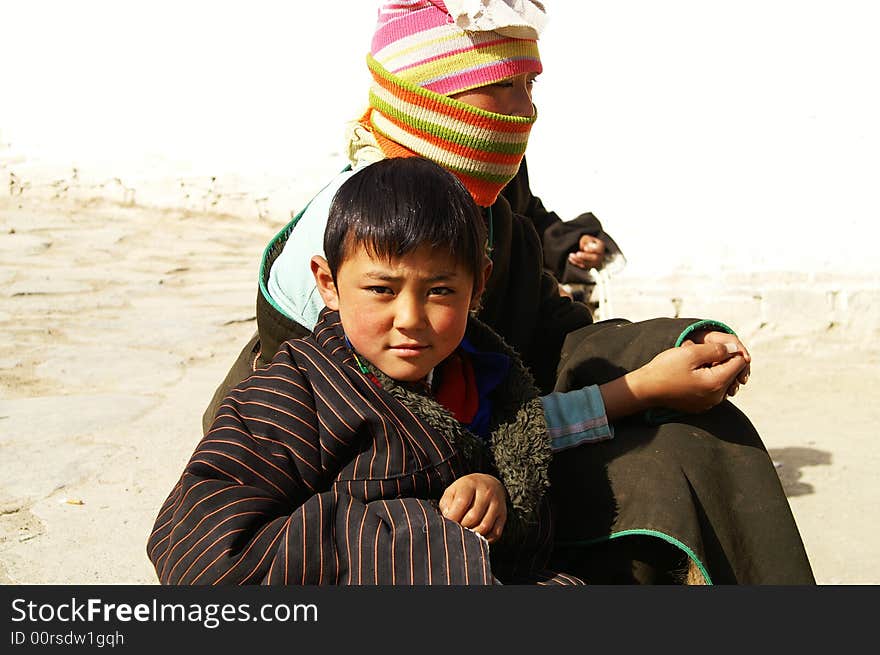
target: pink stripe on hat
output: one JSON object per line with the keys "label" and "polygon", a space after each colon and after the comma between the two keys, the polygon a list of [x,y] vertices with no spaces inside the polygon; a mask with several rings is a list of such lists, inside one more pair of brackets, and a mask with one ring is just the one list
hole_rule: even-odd
{"label": "pink stripe on hat", "polygon": [[417,11],[401,12],[390,17],[386,16],[384,24],[381,19],[373,38],[372,47],[372,53],[394,44],[402,39],[439,27],[449,24],[448,15],[442,12],[431,9],[430,7],[420,7]]}
{"label": "pink stripe on hat", "polygon": [[396,0],[382,3],[379,9],[377,25],[371,45],[371,55],[388,71],[406,81],[445,95],[451,95],[470,89],[490,84],[523,73],[538,73],[542,70],[536,40],[508,37],[492,31],[467,31],[457,26],[441,0]]}

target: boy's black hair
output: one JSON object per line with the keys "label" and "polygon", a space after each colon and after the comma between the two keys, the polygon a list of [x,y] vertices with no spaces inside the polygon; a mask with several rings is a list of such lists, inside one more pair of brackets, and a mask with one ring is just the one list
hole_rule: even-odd
{"label": "boy's black hair", "polygon": [[463,184],[452,174],[437,164],[421,157],[385,159],[369,165],[346,180],[338,190],[331,205],[324,237],[324,252],[335,283],[339,268],[353,246],[365,247],[372,257],[392,260],[408,254],[426,245],[446,253],[472,273],[476,282],[483,271],[487,244],[486,226],[479,208]]}

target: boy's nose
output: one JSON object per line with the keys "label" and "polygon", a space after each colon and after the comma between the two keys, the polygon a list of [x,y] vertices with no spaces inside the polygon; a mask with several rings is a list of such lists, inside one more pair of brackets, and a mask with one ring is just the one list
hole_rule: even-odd
{"label": "boy's nose", "polygon": [[399,297],[395,309],[395,319],[394,324],[397,329],[412,329],[422,327],[425,322],[425,313],[423,304],[416,299],[404,297]]}

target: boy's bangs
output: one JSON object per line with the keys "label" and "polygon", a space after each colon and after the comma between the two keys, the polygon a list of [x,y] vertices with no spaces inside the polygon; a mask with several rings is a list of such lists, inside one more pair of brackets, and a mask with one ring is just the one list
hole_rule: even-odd
{"label": "boy's bangs", "polygon": [[424,246],[447,255],[458,264],[462,264],[476,278],[482,270],[486,241],[486,227],[479,209],[462,183],[450,173],[429,160],[414,157],[387,159],[371,164],[351,177],[338,190],[330,209],[324,245],[327,259],[334,277],[345,257],[358,247],[364,247],[372,258],[389,261],[405,256]]}
{"label": "boy's bangs", "polygon": [[344,245],[344,257],[358,248],[363,248],[370,257],[378,261],[391,262],[409,255],[422,248],[427,247],[436,255],[446,255],[456,263],[470,268],[471,264],[461,241],[467,237],[461,232],[451,234],[447,224],[439,224],[424,220],[412,221],[401,221],[397,215],[389,219],[370,221],[354,221],[346,235]]}

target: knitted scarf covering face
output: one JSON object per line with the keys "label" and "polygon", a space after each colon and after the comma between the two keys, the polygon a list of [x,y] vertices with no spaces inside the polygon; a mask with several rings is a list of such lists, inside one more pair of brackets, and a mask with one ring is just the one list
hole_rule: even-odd
{"label": "knitted scarf covering face", "polygon": [[485,111],[405,81],[384,69],[372,56],[368,55],[367,62],[373,78],[369,99],[370,107],[360,122],[372,131],[380,148],[387,157],[421,156],[431,160],[455,174],[470,192],[477,204],[486,208],[493,204],[504,187],[516,174],[525,152],[531,127],[537,118],[536,114],[530,117],[509,116]]}

